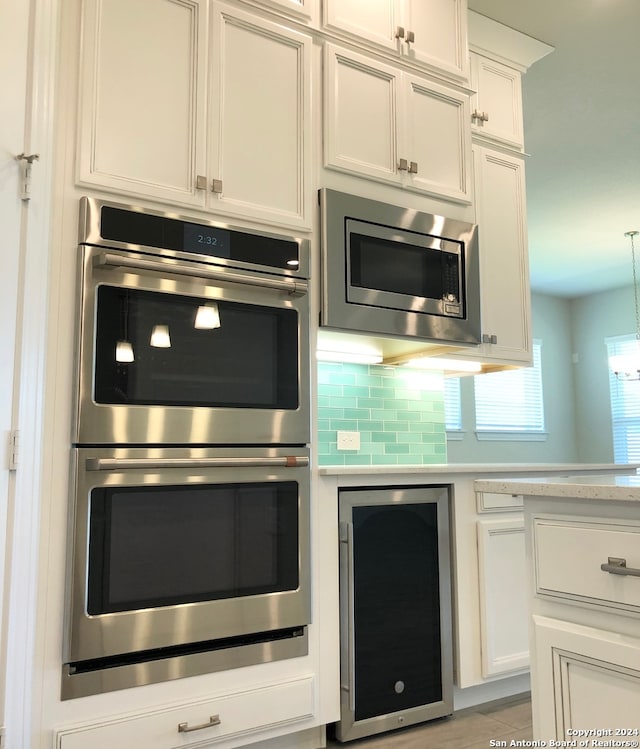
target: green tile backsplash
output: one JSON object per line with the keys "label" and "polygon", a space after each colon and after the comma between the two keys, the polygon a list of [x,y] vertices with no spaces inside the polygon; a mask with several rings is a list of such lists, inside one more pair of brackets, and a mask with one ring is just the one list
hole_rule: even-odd
{"label": "green tile backsplash", "polygon": [[[400,367],[340,363],[318,362],[318,406],[317,441],[318,461],[320,465],[360,465],[437,464],[447,462],[443,385],[443,375]],[[360,433],[360,450],[337,450],[337,431],[356,431]]]}

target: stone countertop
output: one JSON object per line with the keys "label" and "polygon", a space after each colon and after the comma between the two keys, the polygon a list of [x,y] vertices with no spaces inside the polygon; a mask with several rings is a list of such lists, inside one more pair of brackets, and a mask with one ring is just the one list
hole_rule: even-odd
{"label": "stone countertop", "polygon": [[475,480],[474,485],[476,491],[516,495],[543,497],[573,498],[589,500],[612,500],[634,502],[640,502],[640,474],[614,474],[605,475],[575,475],[567,477],[558,476],[516,477]]}
{"label": "stone countertop", "polygon": [[[338,465],[318,467],[318,474],[323,475],[345,476],[416,475],[486,474],[490,473],[504,476],[508,474],[538,474],[542,473],[547,475],[567,473],[622,473],[636,472],[637,465],[596,464],[574,463],[570,464],[552,463],[537,463],[520,464],[512,463],[450,464],[408,465],[372,465],[354,466]],[[522,493],[517,491],[513,493]]]}

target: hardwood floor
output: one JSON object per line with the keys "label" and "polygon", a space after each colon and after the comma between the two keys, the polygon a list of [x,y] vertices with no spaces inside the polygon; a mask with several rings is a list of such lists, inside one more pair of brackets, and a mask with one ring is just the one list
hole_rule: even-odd
{"label": "hardwood floor", "polygon": [[510,740],[523,741],[532,739],[532,722],[530,696],[526,694],[459,711],[449,718],[445,718],[367,738],[342,744],[332,740],[327,740],[327,747],[334,749],[341,747],[356,749],[489,749],[491,740],[506,741],[508,747]]}

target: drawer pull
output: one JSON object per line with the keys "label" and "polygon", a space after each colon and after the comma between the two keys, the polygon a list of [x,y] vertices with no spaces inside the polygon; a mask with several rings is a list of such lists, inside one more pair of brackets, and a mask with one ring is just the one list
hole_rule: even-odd
{"label": "drawer pull", "polygon": [[221,719],[220,721],[219,715],[214,715],[210,717],[208,722],[190,727],[187,722],[183,722],[178,724],[178,733],[187,733],[200,730],[219,725],[221,724]]}
{"label": "drawer pull", "polygon": [[622,558],[609,557],[606,564],[601,564],[601,570],[609,573],[618,575],[635,576],[640,577],[640,569],[636,568],[628,568],[626,565],[626,559]]}

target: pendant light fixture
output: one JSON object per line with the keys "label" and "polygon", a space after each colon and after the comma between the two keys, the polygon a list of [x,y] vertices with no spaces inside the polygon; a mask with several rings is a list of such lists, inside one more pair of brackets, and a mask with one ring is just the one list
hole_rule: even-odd
{"label": "pendant light fixture", "polygon": [[635,230],[625,232],[624,236],[630,238],[631,248],[634,298],[635,316],[635,345],[632,353],[610,357],[610,366],[617,378],[623,380],[640,380],[640,310],[635,247],[635,239],[640,233],[640,231]]}

